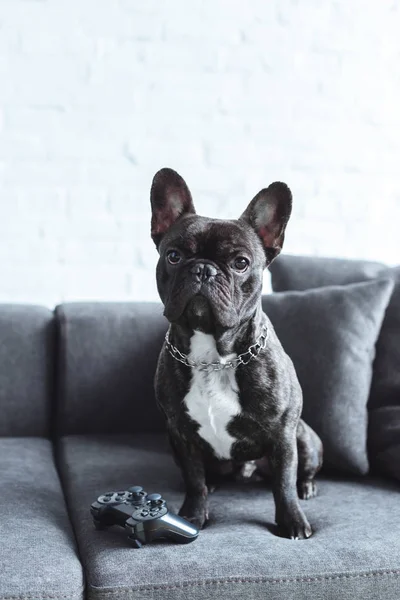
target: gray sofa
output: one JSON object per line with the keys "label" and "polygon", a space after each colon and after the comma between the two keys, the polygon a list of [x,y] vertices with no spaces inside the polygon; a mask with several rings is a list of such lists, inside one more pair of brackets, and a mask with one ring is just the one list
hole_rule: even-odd
{"label": "gray sofa", "polygon": [[159,304],[123,304],[84,303],[60,305],[54,312],[41,307],[2,305],[0,309],[0,600],[135,599],[173,600],[214,598],[301,599],[398,599],[400,595],[400,483],[377,474],[360,476],[328,471],[319,476],[319,496],[304,505],[314,531],[312,539],[296,542],[276,536],[272,495],[266,483],[225,484],[211,496],[212,521],[195,542],[187,546],[156,544],[136,550],[128,546],[123,530],[95,531],[88,508],[100,492],[141,484],[150,492],[161,491],[172,509],[177,511],[184,493],[180,475],[171,457],[164,433],[164,424],[153,399],[152,383],[157,357],[167,327]]}

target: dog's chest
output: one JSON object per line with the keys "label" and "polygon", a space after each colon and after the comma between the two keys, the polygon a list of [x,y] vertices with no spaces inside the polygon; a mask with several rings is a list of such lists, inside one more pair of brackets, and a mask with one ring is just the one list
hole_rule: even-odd
{"label": "dog's chest", "polygon": [[[189,390],[184,399],[190,417],[200,425],[198,432],[201,437],[211,445],[217,457],[227,459],[231,458],[231,448],[236,439],[228,433],[227,426],[232,419],[242,411],[239,401],[239,390],[236,380],[234,367],[217,371],[192,369],[192,377]],[[198,362],[202,361],[208,363],[219,361],[229,361],[237,355],[230,355],[223,358],[218,354],[213,336],[196,331],[192,337],[189,357],[193,361]]]}

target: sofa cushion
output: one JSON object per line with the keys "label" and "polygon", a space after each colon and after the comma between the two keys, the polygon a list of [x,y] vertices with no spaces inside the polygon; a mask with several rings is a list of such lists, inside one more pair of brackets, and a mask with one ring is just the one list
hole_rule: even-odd
{"label": "sofa cushion", "polygon": [[53,461],[53,449],[49,441],[38,438],[21,438],[0,438],[0,541],[0,598],[37,599],[83,599],[83,574],[58,475]]}
{"label": "sofa cushion", "polygon": [[388,280],[376,280],[347,286],[335,286],[300,292],[289,292],[267,296],[263,300],[263,307],[272,322],[285,350],[292,359],[303,391],[303,418],[320,436],[324,445],[324,465],[361,474],[368,472],[367,445],[367,405],[372,373],[372,365],[375,353],[375,345],[394,284]]}
{"label": "sofa cushion", "polygon": [[295,290],[300,291],[315,288],[334,285],[342,285],[360,282],[379,276],[385,268],[383,264],[369,261],[319,257],[313,257],[281,254],[269,267],[273,291],[284,291]]}
{"label": "sofa cushion", "polygon": [[376,349],[376,357],[369,401],[369,427],[368,431],[370,460],[373,467],[381,472],[394,477],[400,480],[400,266],[390,270],[390,274],[394,278],[395,286],[391,300],[388,306]]}
{"label": "sofa cushion", "polygon": [[274,291],[303,290],[323,286],[337,284],[342,285],[379,276],[392,277],[395,282],[395,287],[382,325],[382,329],[377,342],[371,389],[368,404],[369,411],[368,448],[371,465],[377,470],[400,480],[400,311],[400,267],[388,268],[378,264],[361,261],[350,261],[335,259],[303,257],[299,256],[281,256],[271,265],[272,283]]}
{"label": "sofa cushion", "polygon": [[62,439],[60,457],[64,482],[83,562],[87,573],[88,597],[94,600],[119,598],[165,600],[255,598],[306,600],[310,598],[341,598],[355,600],[397,600],[400,587],[400,542],[397,528],[400,519],[399,484],[368,478],[324,478],[319,481],[319,497],[302,504],[314,529],[314,536],[308,540],[295,542],[275,536],[273,499],[268,483],[223,485],[211,496],[210,507],[211,522],[195,542],[188,545],[174,545],[167,542],[145,546],[140,551],[130,547],[123,529],[115,527],[107,531],[94,531],[89,510],[90,505],[101,492],[122,489],[135,484],[143,485],[148,492],[161,492],[167,500],[171,509],[177,511],[183,498],[183,486],[180,474],[169,453],[166,441],[162,435],[135,435],[131,436],[72,436]]}
{"label": "sofa cushion", "polygon": [[53,313],[46,308],[34,306],[14,305],[0,305],[0,436],[45,436],[49,434],[50,426],[50,399],[52,394],[55,346]]}
{"label": "sofa cushion", "polygon": [[164,430],[163,419],[155,404],[153,384],[157,361],[168,325],[162,314],[163,305],[150,303],[72,303],[59,306],[56,311],[59,328],[59,395],[57,425],[59,433],[84,433],[158,431]]}

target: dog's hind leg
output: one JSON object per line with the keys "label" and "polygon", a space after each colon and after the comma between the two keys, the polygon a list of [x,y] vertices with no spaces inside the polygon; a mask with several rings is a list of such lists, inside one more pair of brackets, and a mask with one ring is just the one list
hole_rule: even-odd
{"label": "dog's hind leg", "polygon": [[301,499],[309,499],[317,496],[317,488],[314,480],[315,476],[321,468],[323,460],[323,448],[322,443],[319,437],[312,428],[307,425],[304,421],[300,419],[297,430],[298,467],[298,477],[297,484],[298,494]]}

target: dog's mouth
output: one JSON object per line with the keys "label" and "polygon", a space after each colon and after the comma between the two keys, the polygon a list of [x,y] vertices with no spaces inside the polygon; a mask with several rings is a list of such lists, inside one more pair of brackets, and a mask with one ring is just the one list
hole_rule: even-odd
{"label": "dog's mouth", "polygon": [[177,298],[168,302],[165,306],[164,314],[171,323],[180,322],[192,330],[199,330],[207,333],[211,333],[218,327],[228,328],[232,327],[236,324],[237,318],[236,312],[231,304],[228,311],[224,306],[221,306],[210,297],[206,290],[200,288],[193,294],[185,298],[181,295],[179,299]]}
{"label": "dog's mouth", "polygon": [[214,311],[209,300],[205,296],[200,293],[198,293],[189,300],[184,311],[184,315],[189,324],[193,326],[193,329],[198,329],[194,325],[202,324],[204,326],[212,326],[215,322],[215,318]]}
{"label": "dog's mouth", "polygon": [[209,300],[199,291],[190,295],[185,295],[181,294],[177,297],[170,300],[165,306],[164,314],[171,323],[183,321],[187,325],[193,329],[204,328],[210,328],[215,322],[215,318],[214,311]]}

